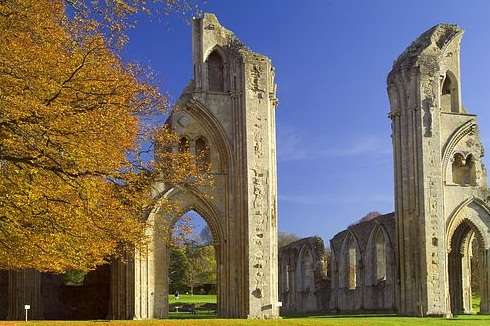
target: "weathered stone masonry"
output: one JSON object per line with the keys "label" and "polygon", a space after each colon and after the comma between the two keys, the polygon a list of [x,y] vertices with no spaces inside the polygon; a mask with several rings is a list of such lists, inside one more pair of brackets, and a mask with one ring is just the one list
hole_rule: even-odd
{"label": "weathered stone masonry", "polygon": [[[251,51],[244,45],[211,14],[204,14],[202,18],[195,19],[192,24],[192,48],[193,78],[182,94],[168,122],[194,153],[207,147],[210,172],[214,177],[214,188],[168,188],[162,184],[156,184],[154,195],[158,198],[175,200],[181,204],[182,210],[178,216],[167,216],[156,206],[148,217],[152,227],[146,231],[152,241],[145,252],[138,252],[125,263],[114,262],[106,274],[104,284],[108,286],[106,302],[99,306],[105,307],[106,317],[112,319],[140,319],[165,318],[168,313],[168,251],[162,230],[169,230],[181,214],[191,210],[197,211],[207,222],[213,235],[217,261],[218,316],[230,318],[255,318],[268,319],[278,317],[277,242],[277,192],[275,111],[277,104],[274,68],[269,58]],[[48,292],[44,291],[46,278],[34,270],[9,273],[8,319],[23,319],[24,304],[31,304],[31,319],[43,319],[48,305],[60,299],[63,288],[58,278],[56,287]],[[0,285],[5,283],[5,277],[0,275]],[[51,311],[50,316],[56,316],[56,311]],[[60,307],[58,317],[63,314]]]}

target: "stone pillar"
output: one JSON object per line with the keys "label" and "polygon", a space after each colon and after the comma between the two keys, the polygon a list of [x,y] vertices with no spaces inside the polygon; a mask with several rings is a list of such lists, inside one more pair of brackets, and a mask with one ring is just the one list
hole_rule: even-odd
{"label": "stone pillar", "polygon": [[248,318],[270,319],[279,317],[278,299],[277,232],[277,205],[275,135],[275,94],[274,71],[269,59],[260,55],[248,53],[244,55],[244,67],[246,82],[244,113],[246,120],[246,136],[247,164],[248,202],[247,212],[248,218],[248,291]]}
{"label": "stone pillar", "polygon": [[490,249],[484,249],[480,251],[480,269],[481,273],[480,288],[481,303],[480,304],[480,312],[483,314],[490,314]]}
{"label": "stone pillar", "polygon": [[224,278],[223,271],[224,268],[223,263],[223,257],[222,244],[216,242],[214,245],[216,260],[217,275],[216,279],[217,287],[216,291],[217,295],[217,315],[222,317],[223,312],[226,311],[225,300],[222,299],[225,297],[225,288],[226,287],[222,286],[223,282],[223,276]]}
{"label": "stone pillar", "polygon": [[24,306],[29,304],[31,309],[28,312],[28,319],[34,320],[43,319],[43,310],[41,296],[41,273],[33,270],[23,270],[19,271],[9,271],[9,289],[8,293],[9,299],[9,310],[7,319],[12,320],[21,320],[25,319],[25,311]]}
{"label": "stone pillar", "polygon": [[471,303],[472,301],[471,278],[471,249],[468,248],[469,247],[471,248],[471,245],[466,244],[466,249],[462,257],[462,298],[463,304],[462,311],[466,314],[472,314],[472,307]]}
{"label": "stone pillar", "polygon": [[134,318],[134,294],[135,287],[134,284],[134,260],[132,257],[128,257],[125,261],[117,260],[111,263],[111,299],[108,319],[122,320]]}
{"label": "stone pillar", "polygon": [[[162,274],[155,274],[155,263],[152,251],[148,249],[144,252],[136,252],[134,262],[134,319],[145,319],[162,318],[165,313],[163,300],[155,301],[155,294],[156,290],[163,294],[165,288],[160,281],[155,284],[155,277],[165,278]],[[162,256],[162,260],[157,261],[158,270],[162,270],[165,266],[164,261]],[[159,288],[154,288],[156,284]]]}

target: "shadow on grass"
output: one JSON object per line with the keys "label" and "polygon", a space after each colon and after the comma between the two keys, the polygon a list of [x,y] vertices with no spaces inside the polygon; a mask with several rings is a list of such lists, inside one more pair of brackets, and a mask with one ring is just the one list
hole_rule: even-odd
{"label": "shadow on grass", "polygon": [[216,319],[217,317],[216,313],[215,311],[211,311],[197,310],[196,313],[184,312],[169,312],[168,319],[176,319],[180,320],[185,319]]}
{"label": "shadow on grass", "polygon": [[399,315],[393,314],[338,314],[327,314],[327,315],[323,313],[313,313],[309,314],[305,314],[285,315],[281,316],[282,318],[287,319],[310,318],[368,318],[389,317],[400,317]]}

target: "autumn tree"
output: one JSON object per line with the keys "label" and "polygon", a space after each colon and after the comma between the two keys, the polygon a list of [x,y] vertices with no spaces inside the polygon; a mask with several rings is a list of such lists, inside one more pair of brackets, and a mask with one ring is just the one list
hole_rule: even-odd
{"label": "autumn tree", "polygon": [[[202,181],[194,157],[189,153],[179,153],[169,150],[154,151],[155,142],[163,149],[171,149],[177,145],[178,139],[170,130],[144,123],[167,108],[167,100],[152,84],[144,70],[136,65],[125,64],[109,45],[108,36],[95,20],[67,18],[67,4],[88,10],[96,8],[99,1],[25,0],[0,0],[0,268],[8,269],[31,268],[46,271],[87,270],[105,262],[111,257],[144,244],[145,214],[152,205],[151,186],[157,178],[167,184],[191,183],[196,184]],[[114,13],[117,17],[119,5],[145,2],[135,1],[104,1],[115,6]],[[176,208],[172,202],[162,202],[163,208],[169,211]],[[154,161],[145,160],[143,155],[156,156]]]}

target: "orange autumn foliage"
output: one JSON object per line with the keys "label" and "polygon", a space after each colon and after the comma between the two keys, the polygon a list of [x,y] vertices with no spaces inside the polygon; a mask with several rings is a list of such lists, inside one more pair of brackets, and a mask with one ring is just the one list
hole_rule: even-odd
{"label": "orange autumn foliage", "polygon": [[[60,0],[0,0],[0,269],[34,268],[43,271],[61,272],[72,269],[84,270],[92,269],[114,257],[145,244],[146,214],[153,204],[152,187],[156,180],[168,184],[191,183],[196,185],[204,181],[192,154],[165,150],[157,154],[159,160],[153,161],[143,160],[142,154],[153,155],[154,143],[158,143],[160,148],[176,148],[179,138],[166,128],[155,129],[152,125],[144,124],[167,107],[166,98],[151,84],[138,66],[125,64],[109,47],[105,37],[91,20],[68,19],[65,13],[65,2]],[[169,211],[176,209],[175,202],[162,202],[163,209]]]}

